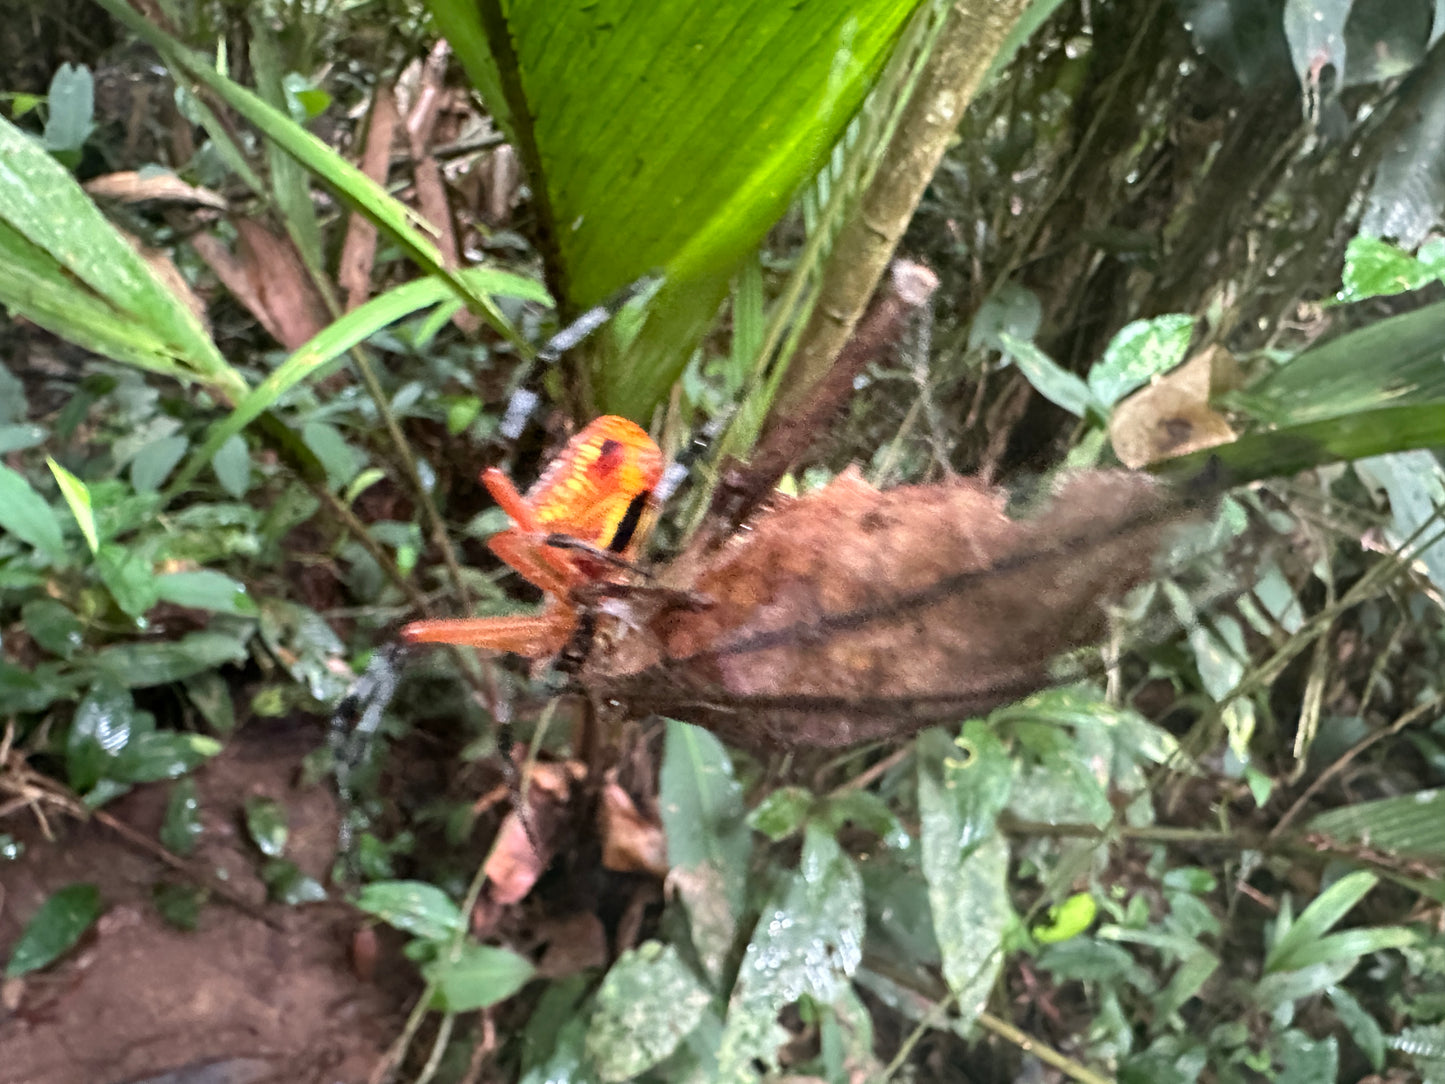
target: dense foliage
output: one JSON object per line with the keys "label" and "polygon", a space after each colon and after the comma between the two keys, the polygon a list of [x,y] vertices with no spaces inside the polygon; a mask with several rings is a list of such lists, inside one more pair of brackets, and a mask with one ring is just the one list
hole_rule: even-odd
{"label": "dense foliage", "polygon": [[[1116,0],[1112,3],[775,5],[666,3],[629,20],[629,5],[476,4],[252,5],[65,0],[0,30],[0,305],[0,860],[0,886],[41,883],[94,816],[113,826],[164,787],[157,843],[175,874],[154,893],[157,912],[187,928],[226,908],[251,923],[257,904],[210,863],[212,788],[280,734],[311,750],[236,805],[270,907],[346,901],[345,923],[383,923],[406,937],[384,972],[416,1008],[381,1040],[401,1079],[748,1080],[781,1073],[832,1080],[1445,1080],[1444,874],[1445,471],[1445,262],[1440,245],[1445,15],[1427,0]],[[1114,616],[1104,648],[1061,663],[1059,686],[980,718],[845,752],[745,755],[694,725],[653,717],[602,727],[555,674],[463,653],[392,654],[395,628],[418,614],[512,612],[521,593],[481,544],[505,523],[472,479],[484,463],[530,482],[574,414],[614,409],[649,422],[687,469],[653,536],[658,555],[682,547],[733,455],[745,458],[773,403],[806,402],[819,323],[871,293],[853,237],[886,209],[911,224],[902,248],[941,278],[931,314],[853,380],[856,393],[786,482],[814,489],[854,461],[880,486],[974,472],[1024,492],[1057,472],[1120,462],[1210,487],[1215,500]],[[115,901],[100,869],[44,895],[0,894],[2,953],[22,1006]],[[931,64],[971,46],[953,94],[972,100],[926,192],[887,187],[927,151],[909,104],[948,81]],[[560,358],[543,344],[568,319],[652,272],[598,335]],[[319,861],[296,809],[334,790]]]}

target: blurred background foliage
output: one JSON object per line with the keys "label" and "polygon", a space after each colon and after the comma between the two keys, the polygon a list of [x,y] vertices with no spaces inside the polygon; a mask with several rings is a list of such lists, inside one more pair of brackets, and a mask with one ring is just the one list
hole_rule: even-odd
{"label": "blurred background foliage", "polygon": [[[1116,0],[1106,3],[651,4],[365,3],[29,0],[0,29],[0,579],[0,883],[7,978],[36,982],[116,900],[103,869],[78,883],[61,860],[88,812],[121,823],[146,793],[165,793],[153,835],[186,876],[153,901],[165,921],[253,920],[197,849],[227,816],[243,827],[259,890],[278,904],[344,900],[410,939],[387,979],[416,1005],[387,1058],[409,1079],[720,1080],[780,1073],[829,1080],[1445,1080],[1440,902],[1445,895],[1442,470],[1444,438],[1445,8],[1428,0]],[[481,545],[504,521],[472,480],[485,463],[528,481],[573,420],[612,409],[651,424],[689,469],[656,534],[659,555],[677,547],[730,454],[745,457],[776,403],[806,400],[821,324],[864,302],[877,277],[854,233],[889,233],[942,280],[927,320],[855,381],[856,396],[787,482],[807,490],[854,461],[879,485],[972,473],[1024,491],[1058,470],[1116,462],[1238,484],[1122,610],[1089,678],[894,746],[760,764],[679,721],[639,720],[600,744],[519,667],[438,653],[407,658],[392,708],[360,715],[371,742],[329,741],[325,723],[400,621],[423,612],[510,612],[516,591]],[[531,883],[506,902],[480,860],[519,833],[499,724],[516,724],[533,815],[561,822]],[[283,734],[311,749],[228,811],[214,781]],[[581,347],[558,358],[542,344],[564,322],[622,290],[627,307]],[[318,861],[293,810],[330,772],[341,786]],[[915,114],[948,99],[969,106],[928,150]],[[598,854],[625,841],[666,857],[624,869]],[[941,154],[927,187],[893,183]],[[559,962],[546,944],[592,943]]]}

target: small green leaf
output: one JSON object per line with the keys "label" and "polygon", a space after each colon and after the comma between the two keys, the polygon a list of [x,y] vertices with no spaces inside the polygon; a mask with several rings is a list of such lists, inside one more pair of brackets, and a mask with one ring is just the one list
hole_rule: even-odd
{"label": "small green leaf", "polygon": [[88,67],[65,63],[58,68],[52,78],[47,95],[48,115],[44,133],[45,147],[53,152],[79,152],[93,129],[94,101],[94,79]]}
{"label": "small green leaf", "polygon": [[812,793],[801,787],[792,786],[779,788],[769,793],[759,805],[748,815],[747,822],[753,829],[762,833],[777,842],[802,830],[813,803]]}
{"label": "small green leaf", "polygon": [[197,788],[193,778],[188,776],[179,780],[171,787],[166,809],[159,834],[160,840],[169,850],[184,857],[193,854],[203,831]]}
{"label": "small green leaf", "polygon": [[208,895],[205,889],[195,885],[160,882],[155,885],[152,894],[152,900],[162,918],[174,928],[189,932],[195,931],[198,927],[200,911]]}
{"label": "small green leaf", "polygon": [[183,457],[190,443],[187,437],[173,434],[150,442],[137,452],[130,465],[131,483],[138,492],[146,493],[156,491]]}
{"label": "small green leaf", "polygon": [[415,881],[375,882],[362,888],[356,903],[358,908],[375,916],[395,928],[427,941],[445,942],[465,929],[466,921],[459,907],[440,889],[428,883]]}
{"label": "small green leaf", "polygon": [[1008,356],[1037,392],[1056,405],[1081,418],[1091,413],[1106,418],[1109,410],[1097,400],[1084,380],[1061,367],[1032,342],[1004,332],[1000,334],[1000,341]]}
{"label": "small green leaf", "polygon": [[318,881],[307,875],[291,860],[273,858],[265,863],[260,875],[268,888],[268,897],[271,901],[291,906],[328,900],[327,891]]}
{"label": "small green leaf", "polygon": [[680,1042],[699,1024],[712,996],[683,962],[673,946],[651,941],[623,954],[608,972],[596,996],[596,1007],[589,1024],[586,1049],[603,1081],[625,1081],[659,1064],[676,1050]]}
{"label": "small green leaf", "polygon": [[228,734],[235,728],[235,712],[230,686],[220,674],[208,670],[184,679],[183,684],[191,704],[201,715],[209,727],[217,733]]}
{"label": "small green leaf", "polygon": [[1081,891],[1069,897],[1059,905],[1049,908],[1045,920],[1034,927],[1032,932],[1035,939],[1044,945],[1068,940],[1085,932],[1094,921],[1098,908],[1092,894]]}
{"label": "small green leaf", "polygon": [[150,557],[146,553],[128,548],[118,543],[108,542],[101,546],[96,556],[96,570],[120,610],[133,617],[141,617],[154,606],[159,598],[156,579]]}
{"label": "small green leaf", "polygon": [[48,503],[36,493],[27,480],[17,472],[0,463],[0,528],[43,553],[54,562],[62,563],[66,556],[60,521]]}
{"label": "small green leaf", "polygon": [[1129,323],[1114,335],[1099,362],[1090,369],[1087,378],[1088,387],[1099,402],[1110,409],[1127,395],[1156,376],[1176,367],[1184,359],[1193,335],[1195,319],[1187,314],[1170,314]]}
{"label": "small green leaf", "polygon": [[249,835],[260,851],[268,857],[279,858],[284,852],[288,836],[288,829],[285,809],[273,799],[262,796],[252,796],[245,801],[245,819]]}
{"label": "small green leaf", "polygon": [[96,553],[100,549],[90,491],[83,481],[60,465],[52,457],[47,457],[47,463],[60,488],[61,493],[77,522],[92,553]]}
{"label": "small green leaf", "polygon": [[219,572],[202,569],[169,573],[157,577],[155,583],[159,599],[181,606],[243,616],[254,616],[258,609],[248,595],[245,585]]}
{"label": "small green leaf", "polygon": [[432,1007],[445,1012],[465,1012],[490,1006],[511,997],[533,977],[535,970],[530,962],[509,950],[493,946],[467,943],[453,957],[447,954],[423,968],[423,975],[437,987]]}
{"label": "small green leaf", "polygon": [[53,599],[43,598],[30,600],[22,607],[21,616],[26,632],[44,649],[63,658],[70,659],[84,646],[83,625],[77,616],[65,605]]}
{"label": "small green leaf", "polygon": [[1415,257],[1399,247],[1376,237],[1358,235],[1349,242],[1346,250],[1341,291],[1336,295],[1340,302],[1353,302],[1379,296],[1386,296],[1417,289],[1439,278],[1441,269]]}
{"label": "small green leaf", "polygon": [[222,488],[234,499],[241,499],[250,488],[251,472],[251,458],[245,439],[238,433],[230,436],[221,442],[211,460],[211,467]]}
{"label": "small green leaf", "polygon": [[14,978],[48,966],[74,945],[99,916],[101,908],[99,888],[91,884],[71,884],[53,893],[25,926],[15,946],[5,973],[7,978]]}

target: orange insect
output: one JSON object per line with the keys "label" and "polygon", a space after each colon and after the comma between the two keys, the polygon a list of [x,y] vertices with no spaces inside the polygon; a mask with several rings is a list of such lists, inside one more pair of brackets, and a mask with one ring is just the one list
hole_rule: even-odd
{"label": "orange insect", "polygon": [[580,618],[575,592],[581,587],[616,582],[627,562],[637,553],[655,512],[655,491],[663,473],[663,456],[644,429],[626,419],[608,415],[594,420],[569,441],[524,497],[501,470],[489,468],[480,475],[485,487],[516,525],[493,536],[487,543],[496,556],[549,596],[539,614],[467,619],[418,621],[400,630],[406,641],[458,644],[541,659],[563,652],[578,631]]}

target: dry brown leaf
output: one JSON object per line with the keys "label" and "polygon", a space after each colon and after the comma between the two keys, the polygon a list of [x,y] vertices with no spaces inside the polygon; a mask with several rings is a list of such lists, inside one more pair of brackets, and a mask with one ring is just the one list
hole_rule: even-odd
{"label": "dry brown leaf", "polygon": [[[357,211],[350,218],[339,261],[337,276],[338,284],[346,293],[346,307],[349,312],[368,300],[377,238],[377,227]],[[362,172],[377,184],[385,186],[389,170],[391,150],[399,117],[394,92],[390,84],[383,83],[376,90],[371,107],[366,140],[360,165]]]}
{"label": "dry brown leaf", "polygon": [[273,234],[262,224],[251,219],[237,218],[233,220],[240,242],[234,254],[212,234],[203,233],[191,237],[189,242],[222,283],[282,346],[292,351],[315,336],[326,324],[324,305],[312,284],[297,253],[289,241]]}
{"label": "dry brown leaf", "polygon": [[646,818],[639,811],[626,791],[615,781],[609,780],[602,789],[599,811],[603,850],[602,863],[605,868],[619,872],[649,873],[660,878],[665,877],[668,871],[666,839],[660,823]]}
{"label": "dry brown leaf", "polygon": [[686,555],[661,575],[667,585],[709,601],[701,610],[650,596],[652,613],[619,599],[603,603],[601,625],[612,622],[581,676],[595,694],[635,714],[654,712],[705,725],[736,745],[764,750],[836,746],[903,736],[931,723],[986,711],[1048,684],[1055,656],[1096,640],[1105,628],[1104,604],[1148,577],[1163,530],[1182,513],[1181,505],[1149,477],[1123,472],[1085,472],[1064,480],[1046,509],[1023,520],[1009,518],[1002,493],[970,480],[876,491],[851,468],[818,493],[778,503],[712,554]]}
{"label": "dry brown leaf", "polygon": [[161,172],[142,174],[136,171],[120,171],[95,177],[84,184],[84,189],[94,197],[113,199],[126,203],[157,201],[198,205],[225,212],[229,208],[224,197],[208,189],[190,185],[171,173]]}
{"label": "dry brown leaf", "polygon": [[484,864],[489,899],[499,905],[515,904],[525,898],[550,863],[557,850],[563,812],[574,782],[585,769],[579,762],[537,764],[530,774],[525,794],[528,823],[524,823],[515,808],[504,818]]}
{"label": "dry brown leaf", "polygon": [[1120,461],[1134,470],[1154,462],[1233,441],[1237,437],[1227,420],[1210,406],[1211,396],[1238,383],[1238,367],[1232,355],[1222,346],[1213,346],[1131,395],[1115,408],[1109,426],[1110,440]]}

